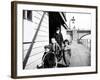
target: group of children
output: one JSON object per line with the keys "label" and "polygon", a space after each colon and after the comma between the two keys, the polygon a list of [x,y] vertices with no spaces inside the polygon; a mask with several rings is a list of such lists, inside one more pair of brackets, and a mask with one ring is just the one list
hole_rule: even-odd
{"label": "group of children", "polygon": [[57,42],[55,38],[52,38],[51,40],[51,44],[47,45],[44,47],[45,51],[43,57],[42,56],[42,61],[41,65],[37,65],[37,68],[48,68],[59,67],[58,64],[60,60],[61,62],[62,58],[65,64],[65,67],[68,67],[70,65],[71,51],[69,44],[69,41],[67,39],[63,41],[62,46],[60,46]]}

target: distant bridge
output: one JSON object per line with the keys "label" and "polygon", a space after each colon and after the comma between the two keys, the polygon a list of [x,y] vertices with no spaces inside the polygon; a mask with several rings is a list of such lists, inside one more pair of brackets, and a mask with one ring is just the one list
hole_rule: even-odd
{"label": "distant bridge", "polygon": [[[74,40],[81,40],[83,37],[91,34],[91,30],[70,30],[66,32],[68,33],[73,37],[71,38],[77,38]],[[75,31],[76,31],[76,32],[75,33]],[[74,37],[74,36],[75,36],[76,37]]]}

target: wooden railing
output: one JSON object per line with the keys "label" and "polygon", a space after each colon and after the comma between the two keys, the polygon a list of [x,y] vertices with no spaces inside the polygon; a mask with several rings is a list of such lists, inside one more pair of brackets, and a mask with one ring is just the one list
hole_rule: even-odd
{"label": "wooden railing", "polygon": [[[33,37],[32,42],[27,42],[25,43],[24,41],[24,46],[26,44],[30,44],[30,45],[27,52],[25,57],[23,61],[23,68],[24,70],[26,66],[27,65],[25,64],[30,65],[28,64],[27,63],[30,56],[30,54],[33,48],[34,44],[35,41],[38,33],[40,29],[40,27],[42,23],[44,17],[46,13],[45,11],[42,16],[38,25],[38,27],[36,31],[34,36]],[[40,53],[43,52],[42,50]],[[37,52],[36,54],[38,54]],[[34,60],[34,62],[35,62],[35,61]]]}

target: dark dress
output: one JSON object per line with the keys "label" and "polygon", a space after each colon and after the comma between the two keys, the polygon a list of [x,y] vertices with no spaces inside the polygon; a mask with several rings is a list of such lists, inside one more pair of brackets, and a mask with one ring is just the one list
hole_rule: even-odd
{"label": "dark dress", "polygon": [[63,54],[63,58],[66,65],[68,67],[70,64],[71,53],[71,49],[70,48],[65,50],[64,50]]}
{"label": "dark dress", "polygon": [[[57,33],[54,34],[54,36],[61,49],[62,49],[63,37],[61,33],[61,31],[59,34]],[[58,59],[59,57],[58,61],[60,61],[62,57],[62,52],[60,51],[59,50]]]}

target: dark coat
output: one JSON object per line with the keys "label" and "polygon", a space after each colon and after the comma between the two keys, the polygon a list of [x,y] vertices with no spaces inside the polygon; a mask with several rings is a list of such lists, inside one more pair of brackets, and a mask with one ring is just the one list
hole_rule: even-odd
{"label": "dark coat", "polygon": [[54,36],[56,40],[60,47],[62,46],[63,41],[63,37],[61,33],[61,31],[59,34],[55,33]]}
{"label": "dark coat", "polygon": [[54,52],[53,54],[50,50],[50,52],[44,53],[43,60],[43,64],[44,62],[43,67],[46,68],[51,68],[55,66],[56,62],[55,61],[55,57]]}

